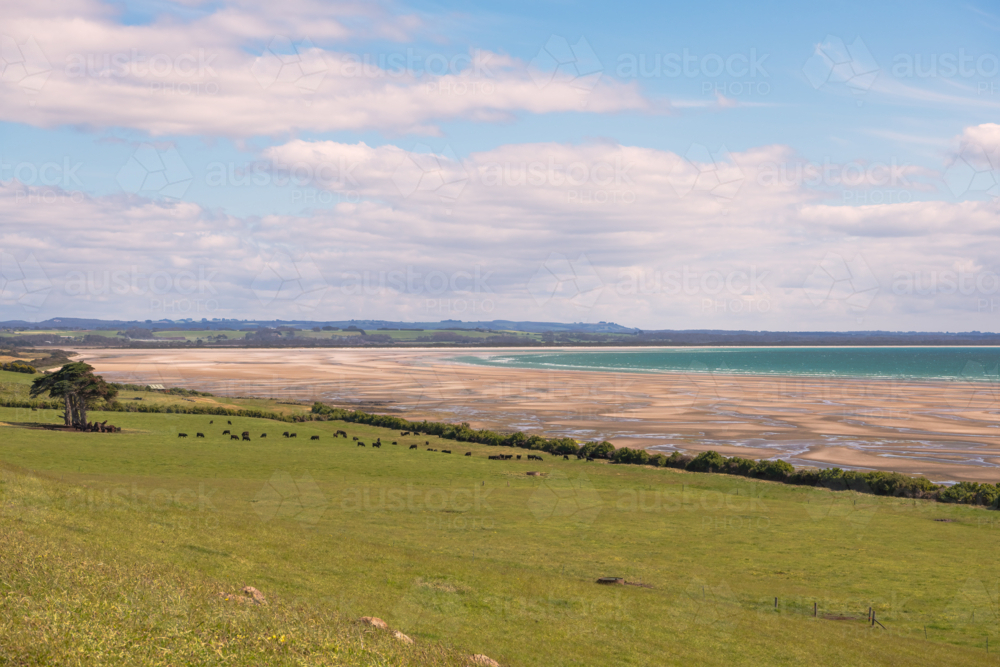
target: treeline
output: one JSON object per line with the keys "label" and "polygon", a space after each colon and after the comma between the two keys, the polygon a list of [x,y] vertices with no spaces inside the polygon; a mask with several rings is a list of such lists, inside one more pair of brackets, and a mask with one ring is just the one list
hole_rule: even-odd
{"label": "treeline", "polygon": [[16,361],[0,363],[0,370],[5,371],[16,372],[30,374],[35,374],[39,372],[35,367],[23,361],[15,360]]}
{"label": "treeline", "polygon": [[[93,405],[89,408],[94,411],[161,414],[185,414],[238,417],[256,418],[288,422],[301,422],[313,420],[312,416],[296,415],[288,415],[256,409],[237,409],[200,405],[185,406],[181,405],[166,405],[144,404],[128,402],[124,403],[115,401],[110,403]],[[11,408],[42,409],[62,410],[64,406],[62,401],[36,399],[32,400],[5,398],[0,400],[0,407]]]}
{"label": "treeline", "polygon": [[982,505],[994,509],[1000,508],[1000,484],[961,482],[952,486],[937,485],[922,477],[911,477],[898,473],[883,471],[859,472],[834,468],[819,470],[796,470],[789,462],[778,460],[752,460],[739,457],[725,457],[715,451],[707,451],[694,456],[674,452],[669,456],[659,453],[653,454],[641,449],[617,448],[608,441],[587,443],[581,446],[571,438],[546,438],[536,435],[528,436],[523,433],[503,434],[484,429],[473,430],[468,423],[454,424],[427,421],[413,422],[399,417],[372,414],[332,407],[316,402],[311,412],[324,418],[437,436],[446,439],[497,446],[506,446],[547,452],[553,455],[563,455],[606,460],[612,463],[669,467],[694,472],[728,474],[805,486],[822,487],[834,490],[847,490],[881,496],[930,499],[940,502]]}

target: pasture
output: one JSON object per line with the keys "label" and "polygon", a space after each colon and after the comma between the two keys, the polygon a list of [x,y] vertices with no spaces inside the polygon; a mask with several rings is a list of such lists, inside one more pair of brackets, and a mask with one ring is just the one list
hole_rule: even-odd
{"label": "pasture", "polygon": [[[993,556],[1000,541],[998,515],[986,509],[794,487],[742,478],[555,458],[528,461],[526,450],[481,446],[334,421],[297,423],[185,414],[91,413],[124,428],[117,434],[77,433],[45,428],[60,421],[55,411],[2,408],[0,412],[0,535],[11,551],[0,559],[0,662],[22,663],[51,641],[50,662],[218,663],[359,664],[463,664],[463,656],[483,652],[503,665],[824,664],[996,664],[1000,650],[997,605],[1000,567]],[[412,648],[349,623],[360,616],[378,616],[416,641]],[[260,589],[269,599],[268,607],[232,606],[212,591],[237,591],[246,584]],[[629,585],[598,585],[598,577],[622,577]],[[252,436],[237,443],[221,433],[226,429]],[[522,455],[522,460],[488,460],[496,454]]]}

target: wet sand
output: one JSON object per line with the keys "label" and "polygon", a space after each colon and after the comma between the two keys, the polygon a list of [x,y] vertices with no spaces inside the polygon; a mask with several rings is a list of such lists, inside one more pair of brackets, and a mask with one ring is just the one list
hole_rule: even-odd
{"label": "wet sand", "polygon": [[469,422],[473,427],[574,437],[579,440],[607,439],[619,446],[698,452],[709,449],[750,458],[779,457],[799,466],[894,470],[942,481],[966,480],[1000,482],[1000,397],[995,386],[984,383],[665,373],[634,373],[501,368],[452,363],[453,358],[515,352],[508,347],[501,350],[383,349],[77,350],[109,380],[194,388],[225,396],[259,396],[291,401],[313,401],[415,418]]}

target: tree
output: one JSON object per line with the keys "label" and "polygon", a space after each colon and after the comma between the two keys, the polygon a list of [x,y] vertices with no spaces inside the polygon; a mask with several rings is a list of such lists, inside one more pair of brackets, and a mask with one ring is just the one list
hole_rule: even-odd
{"label": "tree", "polygon": [[58,371],[43,376],[33,381],[30,391],[30,397],[35,398],[47,392],[51,398],[63,398],[65,407],[64,420],[65,425],[83,427],[87,425],[87,408],[93,406],[98,400],[111,401],[117,394],[117,389],[107,384],[103,378],[93,373],[93,367],[83,362],[75,362],[65,365]]}

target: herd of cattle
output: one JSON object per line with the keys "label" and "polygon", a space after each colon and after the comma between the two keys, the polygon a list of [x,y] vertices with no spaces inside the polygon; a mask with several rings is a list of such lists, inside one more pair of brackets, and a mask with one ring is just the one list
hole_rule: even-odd
{"label": "herd of cattle", "polygon": [[[227,429],[222,432],[223,437],[229,435],[231,440],[244,441],[251,441],[250,431],[243,431],[239,437]],[[490,455],[488,460],[513,460],[514,455]],[[533,454],[526,455],[526,460],[544,461],[542,456]],[[339,430],[334,433],[335,438],[342,437],[346,439],[348,435],[346,431]],[[354,436],[353,439],[359,447],[367,447],[366,443],[360,440],[359,436]],[[379,436],[371,445],[374,448],[380,448],[383,444]],[[288,438],[296,438],[298,433],[285,431],[282,436]],[[430,442],[425,440],[426,451],[438,452],[438,450],[429,447]],[[196,438],[206,438],[205,433],[196,432]],[[184,438],[189,437],[187,433],[179,432],[178,437]],[[320,440],[320,435],[311,435],[310,440]],[[405,436],[412,435],[410,431],[404,431],[399,434]],[[410,450],[418,449],[418,444],[409,445]],[[452,450],[439,450],[441,453],[451,454]],[[266,438],[268,433],[261,433],[259,438]],[[522,455],[516,455],[516,460],[522,460]],[[464,454],[466,456],[473,456],[471,451]],[[398,441],[392,441],[391,445],[398,445]],[[110,425],[107,429],[115,429],[116,427]],[[232,425],[232,421],[228,419],[228,425]],[[104,424],[96,425],[104,428]],[[214,419],[208,423],[213,424]],[[563,458],[568,460],[567,455]]]}
{"label": "herd of cattle", "polygon": [[121,427],[107,424],[107,420],[101,423],[95,422],[75,426],[76,429],[83,432],[108,433],[114,433],[121,432]]}

